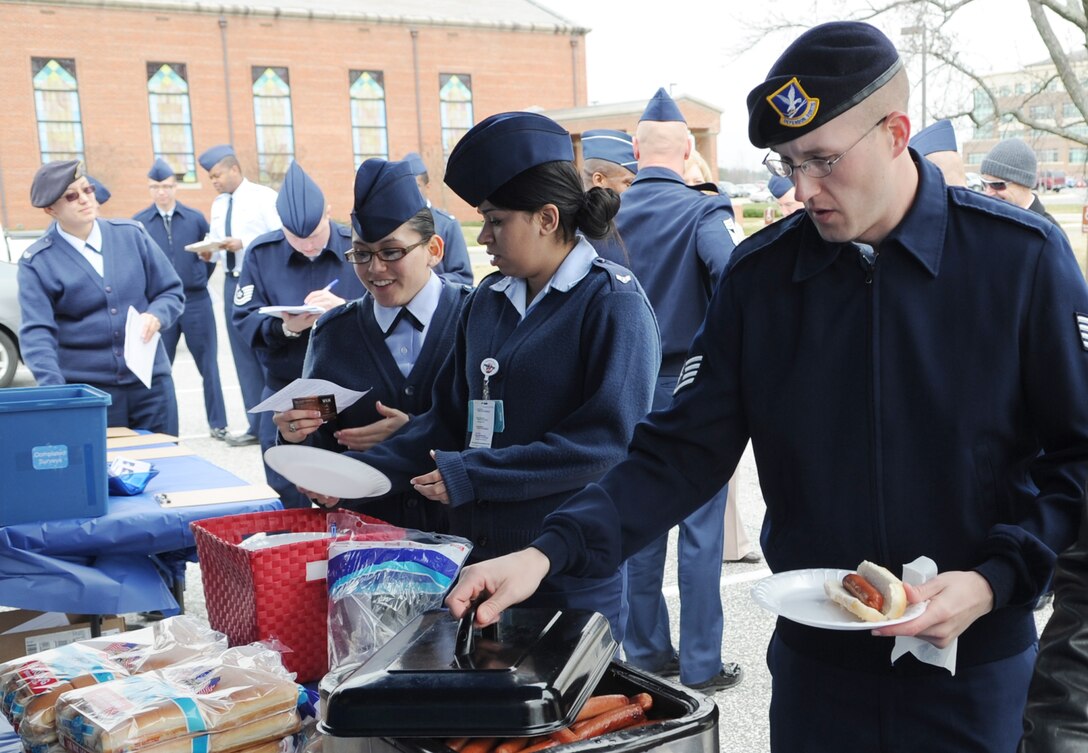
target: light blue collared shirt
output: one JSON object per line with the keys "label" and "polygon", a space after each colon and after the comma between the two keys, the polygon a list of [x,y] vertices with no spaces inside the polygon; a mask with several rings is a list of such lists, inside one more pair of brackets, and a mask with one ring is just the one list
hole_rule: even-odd
{"label": "light blue collared shirt", "polygon": [[580,282],[589,272],[597,255],[595,248],[580,234],[576,236],[577,243],[565,258],[556,271],[530,304],[526,305],[527,293],[527,282],[524,278],[507,277],[492,286],[491,290],[505,294],[523,319],[529,311],[553,289],[559,292],[567,292]]}
{"label": "light blue collared shirt", "polygon": [[[95,220],[86,241],[65,232],[58,223],[56,227],[58,234],[83,256],[94,269],[100,277],[104,277],[104,269],[102,251],[102,234],[97,220]],[[97,250],[97,252],[91,251],[87,248],[88,244]]]}
{"label": "light blue collared shirt", "polygon": [[[385,343],[403,376],[408,376],[417,360],[427,333],[431,320],[440,300],[442,285],[440,278],[432,271],[427,282],[405,307],[383,307],[374,300],[373,307],[375,319],[382,331],[387,334]],[[401,318],[391,334],[389,330],[402,308],[406,308],[423,326],[423,331],[417,331],[411,323]]]}

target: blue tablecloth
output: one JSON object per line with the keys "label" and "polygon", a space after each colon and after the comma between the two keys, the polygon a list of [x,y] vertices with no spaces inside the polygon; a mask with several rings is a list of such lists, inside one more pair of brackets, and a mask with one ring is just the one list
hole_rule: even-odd
{"label": "blue tablecloth", "polygon": [[179,607],[151,556],[182,550],[195,546],[189,523],[202,519],[283,508],[278,499],[165,509],[154,500],[154,494],[246,485],[241,479],[196,455],[155,459],[151,461],[159,471],[141,495],[129,497],[109,496],[107,515],[95,518],[77,518],[0,527],[0,605],[38,610],[88,614],[111,614],[160,610],[168,614]]}

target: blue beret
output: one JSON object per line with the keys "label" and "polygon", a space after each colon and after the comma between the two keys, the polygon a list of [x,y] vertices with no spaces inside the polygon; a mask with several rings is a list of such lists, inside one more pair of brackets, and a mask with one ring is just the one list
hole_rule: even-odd
{"label": "blue beret", "polygon": [[218,145],[208,149],[199,156],[198,161],[202,168],[210,172],[214,166],[227,157],[236,156],[235,152],[231,145]]}
{"label": "blue beret", "polygon": [[634,156],[632,138],[629,134],[620,131],[608,129],[596,129],[583,132],[581,136],[583,159],[599,159],[615,163],[637,174],[637,161]]}
{"label": "blue beret", "polygon": [[874,26],[860,22],[832,22],[816,26],[799,36],[775,62],[764,81],[750,92],[747,99],[750,142],[758,148],[765,148],[796,139],[826,123],[859,103],[887,83],[904,65],[892,42]]}
{"label": "blue beret", "polygon": [[678,122],[686,123],[686,120],[673,99],[669,95],[664,88],[659,88],[647,105],[639,121]]}
{"label": "blue beret", "polygon": [[284,227],[295,236],[305,238],[313,234],[325,216],[326,210],[325,198],[320,188],[303,170],[297,161],[292,161],[286,173],[276,201],[276,208]]}
{"label": "blue beret", "polygon": [[155,181],[163,181],[176,176],[175,172],[166,161],[161,158],[157,158],[148,173],[148,178]]}
{"label": "blue beret", "polygon": [[785,195],[793,186],[792,181],[788,178],[774,175],[768,182],[767,187],[771,194],[777,199]]}
{"label": "blue beret", "polygon": [[474,126],[457,142],[448,159],[444,181],[455,193],[472,206],[478,206],[498,189],[513,178],[528,169],[547,162],[574,160],[573,146],[568,132],[550,118],[536,113],[522,112],[508,112],[492,115]]}
{"label": "blue beret", "polygon": [[352,224],[355,231],[365,242],[372,243],[381,240],[417,214],[427,205],[420,192],[410,165],[407,161],[388,161],[378,158],[372,158],[365,161],[356,172],[354,195],[354,208],[352,214]]}
{"label": "blue beret", "polygon": [[958,151],[955,134],[951,121],[947,119],[939,120],[915,134],[910,140],[909,145],[915,149],[918,153],[924,156],[935,152],[946,151]]}
{"label": "blue beret", "polygon": [[420,154],[414,151],[406,154],[403,159],[409,166],[413,175],[423,175],[428,173],[427,168]]}
{"label": "blue beret", "polygon": [[100,181],[89,175],[87,175],[87,180],[93,187],[96,200],[99,205],[105,204],[111,197],[111,193]]}
{"label": "blue beret", "polygon": [[44,208],[53,205],[66,191],[68,186],[83,175],[81,163],[78,159],[59,162],[52,162],[42,165],[36,173],[33,179],[30,191],[31,205],[38,208]]}

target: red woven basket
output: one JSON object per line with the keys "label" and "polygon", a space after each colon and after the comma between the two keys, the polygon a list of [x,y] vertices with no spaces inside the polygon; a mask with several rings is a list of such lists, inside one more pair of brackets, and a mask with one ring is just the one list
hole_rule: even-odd
{"label": "red woven basket", "polygon": [[[324,577],[307,580],[308,564],[327,560],[328,540],[304,541],[250,552],[237,544],[254,533],[311,532],[327,530],[326,517],[329,511],[316,509],[290,509],[221,517],[191,522],[199,558],[209,620],[212,628],[227,634],[231,646],[274,638],[289,649],[283,656],[285,666],[296,674],[298,683],[319,680],[328,670],[327,645],[327,589]],[[357,514],[366,523],[381,524],[380,520]]]}

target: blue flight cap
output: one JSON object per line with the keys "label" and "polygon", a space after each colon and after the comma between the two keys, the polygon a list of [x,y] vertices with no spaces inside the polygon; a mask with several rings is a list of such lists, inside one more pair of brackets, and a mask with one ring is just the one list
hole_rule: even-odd
{"label": "blue flight cap", "polygon": [[409,165],[413,175],[424,175],[428,173],[427,168],[420,154],[414,151],[408,153],[403,157],[403,161]]}
{"label": "blue flight cap", "polygon": [[99,205],[105,204],[111,197],[111,193],[100,181],[89,175],[87,175],[87,180],[93,187],[96,200]]}
{"label": "blue flight cap", "polygon": [[793,183],[789,178],[773,175],[768,182],[767,187],[775,199],[779,199],[787,193],[793,187]]}
{"label": "blue flight cap", "polygon": [[276,201],[276,208],[283,225],[290,233],[301,238],[305,238],[313,234],[326,214],[325,198],[320,188],[303,170],[297,161],[293,161],[287,170]]}
{"label": "blue flight cap", "polygon": [[427,206],[418,187],[410,164],[406,161],[388,161],[378,158],[372,158],[365,161],[358,169],[355,179],[352,225],[356,233],[367,243],[373,243],[387,236]]}
{"label": "blue flight cap", "polygon": [[773,65],[764,82],[752,89],[747,98],[749,117],[749,139],[756,148],[767,148],[798,138],[819,127],[856,105],[887,83],[904,65],[893,43],[874,26],[861,22],[848,21],[820,24],[800,35],[783,53]]}
{"label": "blue flight cap", "polygon": [[686,120],[676,104],[664,88],[659,88],[647,105],[639,121],[678,122],[686,123]]}
{"label": "blue flight cap", "polygon": [[49,207],[62,197],[66,191],[68,186],[83,175],[81,160],[67,160],[69,161],[52,162],[42,165],[35,174],[30,190],[30,197],[32,206],[39,208]]}
{"label": "blue flight cap", "polygon": [[474,126],[458,141],[448,158],[444,182],[460,197],[472,206],[477,207],[504,184],[525,170],[547,162],[560,161],[573,161],[574,155],[570,134],[557,123],[544,115],[526,112],[508,112],[492,115]]}
{"label": "blue flight cap", "polygon": [[227,157],[236,156],[234,149],[229,145],[218,145],[210,148],[204,152],[199,156],[198,161],[202,168],[210,172],[214,166]]}
{"label": "blue flight cap", "polygon": [[915,134],[910,140],[909,145],[923,156],[936,152],[947,151],[958,152],[954,129],[949,119],[943,119],[937,121]]}
{"label": "blue flight cap", "polygon": [[155,181],[163,181],[176,176],[175,173],[168,163],[161,158],[157,158],[148,173],[148,178]]}
{"label": "blue flight cap", "polygon": [[595,129],[581,133],[583,159],[599,159],[617,164],[627,169],[631,172],[637,174],[637,163],[633,151],[633,144],[631,135],[618,130],[604,129]]}

